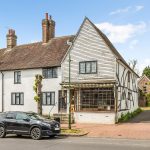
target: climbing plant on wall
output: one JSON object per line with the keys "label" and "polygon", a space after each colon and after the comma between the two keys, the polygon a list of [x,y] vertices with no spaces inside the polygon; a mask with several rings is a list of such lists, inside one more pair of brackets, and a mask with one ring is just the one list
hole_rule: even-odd
{"label": "climbing plant on wall", "polygon": [[35,93],[34,99],[37,103],[37,108],[38,106],[37,110],[38,108],[38,114],[42,115],[42,106],[41,97],[42,83],[42,79],[43,79],[42,75],[37,74],[36,76],[35,74],[35,79],[33,87],[33,89]]}

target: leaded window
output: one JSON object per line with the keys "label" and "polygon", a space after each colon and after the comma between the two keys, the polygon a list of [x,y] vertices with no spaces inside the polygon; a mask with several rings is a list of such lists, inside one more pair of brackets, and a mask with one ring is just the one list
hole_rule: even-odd
{"label": "leaded window", "polygon": [[46,78],[57,78],[58,76],[58,71],[57,67],[53,67],[51,68],[47,68],[43,69],[43,77]]}
{"label": "leaded window", "polygon": [[11,93],[11,104],[14,105],[23,105],[24,103],[24,93],[20,92],[18,93]]}
{"label": "leaded window", "polygon": [[14,74],[14,83],[16,84],[20,84],[21,82],[21,71],[15,71]]}
{"label": "leaded window", "polygon": [[42,95],[42,105],[55,105],[55,92],[43,92]]}
{"label": "leaded window", "polygon": [[84,62],[80,62],[79,65],[79,73],[82,74],[93,74],[97,73],[97,61],[88,61]]}

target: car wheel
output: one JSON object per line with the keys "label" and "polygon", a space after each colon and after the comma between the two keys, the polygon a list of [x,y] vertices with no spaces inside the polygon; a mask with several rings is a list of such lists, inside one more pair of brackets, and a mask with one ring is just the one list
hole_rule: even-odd
{"label": "car wheel", "polygon": [[4,138],[6,136],[6,132],[4,127],[2,126],[0,126],[0,138]]}
{"label": "car wheel", "polygon": [[37,140],[41,139],[41,129],[37,127],[33,128],[31,131],[31,135],[32,139]]}

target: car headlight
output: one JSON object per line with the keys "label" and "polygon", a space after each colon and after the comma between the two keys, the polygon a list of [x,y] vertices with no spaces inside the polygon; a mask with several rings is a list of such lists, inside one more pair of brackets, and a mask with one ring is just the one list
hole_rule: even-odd
{"label": "car headlight", "polygon": [[46,126],[50,128],[51,128],[51,125],[47,123],[42,123],[42,125]]}

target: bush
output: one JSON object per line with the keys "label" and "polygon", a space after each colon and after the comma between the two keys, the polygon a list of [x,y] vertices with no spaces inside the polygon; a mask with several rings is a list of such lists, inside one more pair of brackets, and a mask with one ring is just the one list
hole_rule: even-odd
{"label": "bush", "polygon": [[138,114],[142,112],[141,108],[139,108],[134,111],[130,113],[129,111],[127,114],[123,114],[122,112],[120,119],[119,117],[118,122],[125,122],[134,117]]}

